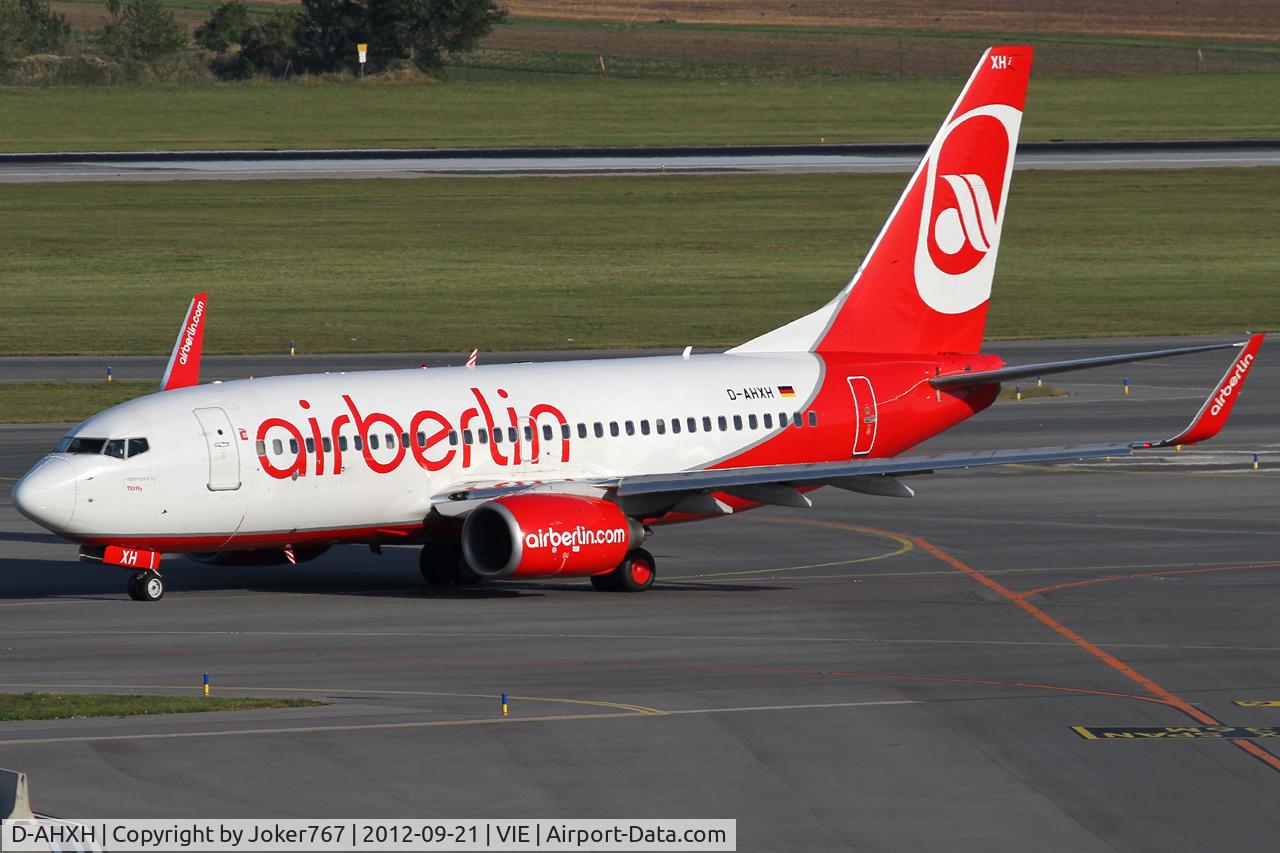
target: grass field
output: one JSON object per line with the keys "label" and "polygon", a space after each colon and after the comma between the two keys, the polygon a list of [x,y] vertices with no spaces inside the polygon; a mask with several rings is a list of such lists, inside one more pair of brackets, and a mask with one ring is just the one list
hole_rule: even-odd
{"label": "grass field", "polygon": [[[604,80],[571,77],[530,80],[455,81],[445,84],[329,82],[0,89],[0,151],[262,148],[741,144],[889,141],[927,142],[953,101],[964,77],[947,78],[770,80]],[[1097,78],[1032,78],[1023,139],[1084,139],[1280,137],[1280,73],[1244,75],[1145,76]]]}
{"label": "grass field", "polygon": [[144,695],[81,694],[24,693],[20,694],[0,694],[0,721],[23,720],[45,720],[113,716],[128,716],[293,707],[308,707],[326,704],[315,700],[291,698],[172,696]]}
{"label": "grass field", "polygon": [[[213,294],[205,347],[212,352],[283,352],[292,338],[303,352],[579,348],[733,344],[813,309],[837,293],[856,265],[904,183],[901,175],[813,175],[805,176],[702,176],[145,184],[9,185],[0,197],[0,222],[8,249],[0,258],[0,353],[169,353],[176,324],[192,293],[207,289]],[[1280,169],[1020,174],[1013,186],[988,330],[994,338],[1229,332],[1280,326],[1273,204],[1280,186]]]}
{"label": "grass field", "polygon": [[76,382],[68,381],[15,382],[0,383],[0,423],[43,423],[78,422],[97,412],[125,401],[157,390],[159,376],[155,381]]}

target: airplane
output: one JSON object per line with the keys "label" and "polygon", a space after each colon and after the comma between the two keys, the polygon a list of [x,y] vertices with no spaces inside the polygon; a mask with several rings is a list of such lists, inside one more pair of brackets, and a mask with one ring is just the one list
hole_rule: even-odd
{"label": "airplane", "polygon": [[[426,583],[466,585],[503,579],[586,578],[599,590],[637,592],[653,586],[657,565],[642,543],[661,525],[721,517],[762,506],[811,507],[811,493],[824,485],[873,496],[908,497],[915,493],[903,478],[949,469],[1104,457],[1207,440],[1224,426],[1264,338],[1258,333],[1243,341],[1017,366],[980,351],[1032,59],[1032,47],[1012,46],[986,50],[851,281],[824,307],[724,352],[667,356],[284,376],[198,384],[208,294],[191,300],[158,392],[105,410],[73,428],[13,489],[13,503],[27,518],[80,545],[80,559],[130,570],[129,596],[151,602],[164,596],[160,557],[179,553],[209,565],[302,563],[341,543],[421,545],[420,569]],[[1185,431],[1165,439],[920,456],[903,453],[992,405],[1003,381],[1226,348],[1239,350]]]}

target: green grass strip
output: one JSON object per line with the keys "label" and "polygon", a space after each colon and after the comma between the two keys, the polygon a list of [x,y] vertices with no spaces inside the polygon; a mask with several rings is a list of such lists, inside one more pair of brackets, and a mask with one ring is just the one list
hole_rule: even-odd
{"label": "green grass strip", "polygon": [[[167,354],[192,293],[211,292],[205,351],[285,353],[292,339],[303,353],[504,350],[734,345],[823,305],[844,286],[902,189],[903,175],[659,176],[633,177],[138,184],[8,185],[0,196],[0,226],[7,244],[0,256],[0,354]],[[1235,333],[1280,327],[1280,290],[1275,287],[1274,199],[1280,194],[1280,168],[1017,173],[1011,193],[987,328],[989,338]],[[103,384],[101,395],[123,393]]]}
{"label": "green grass strip", "polygon": [[165,714],[281,708],[312,707],[328,704],[317,700],[297,698],[139,695],[33,693],[0,694],[0,721],[23,720],[42,720],[99,717],[145,716]]}
{"label": "green grass strip", "polygon": [[[606,80],[554,75],[542,78],[453,81],[448,83],[314,82],[0,89],[0,151],[175,150],[226,148],[451,147],[601,145],[619,146],[855,142],[928,142],[952,103],[963,78],[848,79]],[[1048,78],[1032,78],[1022,136],[1024,140],[1280,137],[1280,73]]]}

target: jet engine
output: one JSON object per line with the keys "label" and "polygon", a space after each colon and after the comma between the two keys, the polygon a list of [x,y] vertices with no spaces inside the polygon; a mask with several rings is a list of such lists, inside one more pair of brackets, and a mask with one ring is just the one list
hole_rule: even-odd
{"label": "jet engine", "polygon": [[640,523],[627,517],[615,503],[592,497],[558,494],[526,494],[498,498],[480,505],[469,514],[464,524],[461,539],[464,556],[471,569],[486,579],[494,580],[518,577],[582,577],[599,574],[614,569],[631,549],[638,546],[646,534]]}

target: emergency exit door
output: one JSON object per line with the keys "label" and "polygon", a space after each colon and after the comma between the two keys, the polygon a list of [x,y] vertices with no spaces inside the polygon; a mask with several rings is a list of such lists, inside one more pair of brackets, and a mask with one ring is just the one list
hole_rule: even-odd
{"label": "emergency exit door", "polygon": [[871,451],[874,445],[877,429],[878,410],[874,392],[870,381],[865,377],[848,377],[848,382],[853,400],[854,416],[854,442],[852,452],[853,456],[865,455]]}
{"label": "emergency exit door", "polygon": [[209,466],[208,488],[212,491],[230,491],[238,489],[241,485],[239,451],[235,441],[233,428],[227,415],[222,408],[199,408],[193,411],[202,429],[208,452]]}

